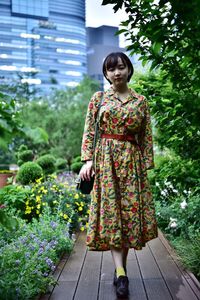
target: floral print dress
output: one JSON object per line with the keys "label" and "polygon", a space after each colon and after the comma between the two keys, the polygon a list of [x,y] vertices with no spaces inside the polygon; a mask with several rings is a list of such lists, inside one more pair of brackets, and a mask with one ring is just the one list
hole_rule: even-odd
{"label": "floral print dress", "polygon": [[[102,104],[98,114],[99,133],[130,135],[134,135],[136,142],[104,138],[99,138],[96,145],[94,158],[95,164],[95,179],[91,200],[89,222],[87,237],[87,245],[89,250],[109,250],[113,247],[119,248],[126,247],[140,250],[144,247],[146,242],[157,237],[157,224],[155,216],[155,209],[147,176],[147,170],[154,167],[153,158],[153,154],[152,135],[148,103],[144,96],[139,95],[131,89],[129,89],[129,95],[124,102],[120,100],[117,93],[111,88],[104,92]],[[93,95],[88,106],[82,143],[81,156],[82,161],[93,160],[93,149],[94,131],[98,108],[102,96],[102,92],[98,92]]]}

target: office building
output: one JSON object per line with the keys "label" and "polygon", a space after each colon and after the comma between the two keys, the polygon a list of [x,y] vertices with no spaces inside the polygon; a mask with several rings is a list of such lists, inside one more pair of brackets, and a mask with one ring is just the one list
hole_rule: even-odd
{"label": "office building", "polygon": [[124,48],[120,48],[119,45],[119,37],[114,34],[118,31],[118,27],[106,26],[102,26],[95,28],[91,27],[87,27],[87,67],[88,75],[92,78],[100,82],[101,87],[102,91],[104,87],[107,83],[103,76],[102,70],[102,66],[104,58],[110,53],[113,52],[117,52],[124,51]]}
{"label": "office building", "polygon": [[16,79],[18,72],[22,77],[21,81],[36,85],[46,92],[52,87],[62,88],[66,86],[74,87],[81,81],[83,74],[87,73],[86,58],[86,40],[85,17],[85,0],[0,0],[0,83],[8,83],[12,81],[14,76]]}

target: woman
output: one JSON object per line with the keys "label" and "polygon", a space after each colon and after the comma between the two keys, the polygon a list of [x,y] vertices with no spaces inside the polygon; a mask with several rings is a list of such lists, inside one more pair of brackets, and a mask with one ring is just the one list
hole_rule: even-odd
{"label": "woman", "polygon": [[[112,255],[115,266],[114,283],[116,286],[116,292],[118,297],[124,297],[128,295],[128,281],[126,265],[129,248],[140,250],[144,247],[146,242],[157,237],[157,225],[155,217],[155,209],[147,177],[147,170],[154,167],[153,158],[152,133],[151,129],[148,103],[144,96],[139,95],[133,90],[128,88],[128,83],[133,73],[133,67],[128,57],[123,52],[109,54],[104,61],[103,66],[103,73],[105,77],[109,82],[111,86],[102,96],[102,92],[98,92],[93,95],[89,104],[85,124],[82,145],[82,159],[85,163],[80,172],[80,178],[89,180],[91,175],[95,172],[95,180],[92,195],[90,210],[89,224],[87,236],[87,245],[89,250],[111,250]],[[93,150],[94,128],[97,115],[98,107],[101,101],[101,97],[103,97],[102,103],[98,114],[99,136],[94,155],[95,163],[93,167]]]}

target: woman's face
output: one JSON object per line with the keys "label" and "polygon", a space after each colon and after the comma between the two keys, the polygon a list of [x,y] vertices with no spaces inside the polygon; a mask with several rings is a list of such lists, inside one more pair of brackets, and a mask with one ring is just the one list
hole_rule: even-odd
{"label": "woman's face", "polygon": [[115,86],[121,86],[127,84],[129,72],[127,65],[124,65],[124,64],[119,56],[117,65],[115,67],[111,67],[106,70],[106,76],[109,81]]}

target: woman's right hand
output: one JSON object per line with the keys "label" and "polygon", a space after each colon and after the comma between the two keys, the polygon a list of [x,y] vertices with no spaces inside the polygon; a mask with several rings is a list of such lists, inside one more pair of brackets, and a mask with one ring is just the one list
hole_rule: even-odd
{"label": "woman's right hand", "polygon": [[91,159],[90,161],[86,161],[86,162],[82,167],[79,173],[79,175],[82,180],[86,180],[89,181],[92,175],[93,177],[94,173],[93,166],[93,162]]}

